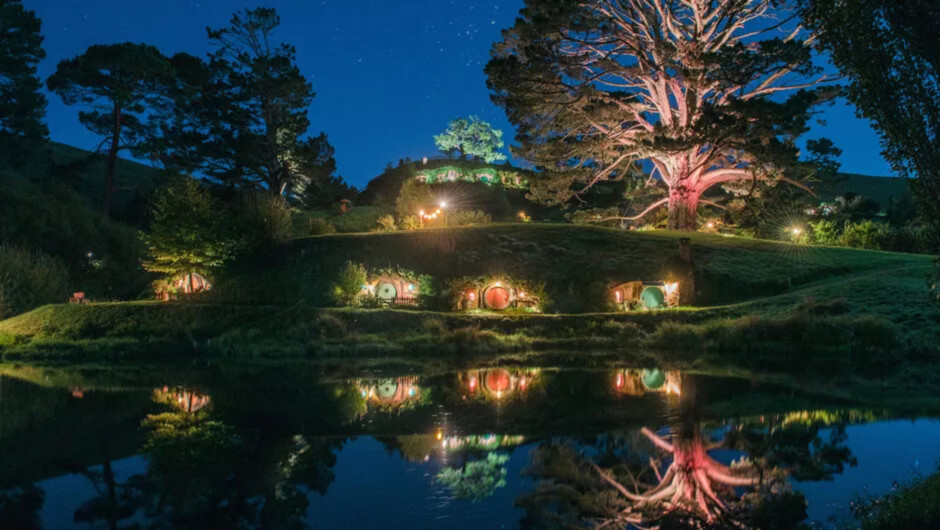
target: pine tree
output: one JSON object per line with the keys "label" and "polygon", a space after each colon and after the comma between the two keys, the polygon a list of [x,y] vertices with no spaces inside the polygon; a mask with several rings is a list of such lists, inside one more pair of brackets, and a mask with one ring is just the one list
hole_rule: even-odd
{"label": "pine tree", "polygon": [[40,90],[42,85],[37,76],[37,64],[46,56],[42,47],[41,22],[34,12],[25,9],[20,0],[4,0],[0,5],[0,155],[14,165],[18,165],[26,161],[37,148],[45,143],[48,131],[43,121],[47,102]]}

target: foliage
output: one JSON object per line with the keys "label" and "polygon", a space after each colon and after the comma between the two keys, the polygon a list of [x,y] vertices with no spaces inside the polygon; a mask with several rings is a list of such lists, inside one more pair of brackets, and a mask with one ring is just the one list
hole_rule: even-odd
{"label": "foliage", "polygon": [[475,502],[490,496],[499,488],[505,487],[507,471],[504,465],[509,461],[509,456],[492,452],[487,454],[485,460],[474,460],[467,463],[461,468],[445,467],[438,473],[436,480],[450,489],[455,497],[461,499],[469,499]]}
{"label": "foliage", "polygon": [[287,194],[300,197],[309,205],[327,199],[319,194],[328,192],[332,195],[344,186],[333,174],[336,166],[331,146],[325,134],[306,136],[310,123],[306,112],[314,95],[311,83],[303,76],[296,62],[296,50],[292,45],[277,42],[274,34],[281,21],[272,8],[255,8],[236,13],[226,28],[207,31],[214,49],[206,62],[183,53],[171,58],[178,74],[168,90],[174,102],[173,111],[161,119],[160,143],[155,147],[166,166],[187,171],[200,171],[216,180],[236,186],[263,189],[274,195]]}
{"label": "foliage", "polygon": [[[663,203],[669,205],[669,229],[694,229],[701,194],[716,185],[737,180],[797,180],[807,170],[798,160],[796,138],[805,132],[812,107],[833,95],[827,89],[805,89],[828,79],[812,62],[810,33],[801,30],[789,7],[772,0],[724,0],[702,7],[688,2],[619,2],[611,0],[586,3],[528,0],[521,16],[495,47],[486,71],[494,99],[517,127],[521,147],[513,152],[542,169],[541,178],[532,181],[531,195],[547,203],[565,203],[602,181],[641,178],[645,183],[665,185],[670,193],[639,213],[637,218]],[[654,166],[656,179],[639,175],[635,162],[646,159]],[[787,99],[769,97],[785,91],[792,93]]]}
{"label": "foliage", "polygon": [[466,118],[459,118],[450,122],[447,129],[442,133],[434,137],[435,143],[439,150],[445,153],[451,153],[457,151],[461,160],[468,157],[481,159],[488,163],[505,160],[506,156],[498,151],[503,147],[502,132],[474,116]]}
{"label": "foliage", "polygon": [[376,222],[377,226],[374,231],[383,232],[389,232],[396,231],[398,228],[396,222],[395,217],[391,215],[385,215],[378,218]]}
{"label": "foliage", "polygon": [[256,192],[249,191],[243,195],[238,215],[238,219],[241,226],[242,238],[247,248],[255,250],[268,248],[286,243],[292,236],[292,224],[291,211],[282,197]]}
{"label": "foliage", "polygon": [[5,244],[0,244],[0,320],[29,310],[43,304],[64,302],[68,293],[69,278],[67,269],[59,260],[39,253],[24,250]]}
{"label": "foliage", "polygon": [[337,232],[336,227],[331,223],[325,219],[321,218],[308,218],[308,234],[314,236],[332,234]]}
{"label": "foliage", "polygon": [[490,185],[495,184],[510,188],[525,189],[528,182],[519,170],[511,169],[504,169],[492,167],[463,167],[452,165],[447,165],[435,168],[423,169],[416,171],[418,180],[427,184],[460,182],[479,183]]}
{"label": "foliage", "polygon": [[314,219],[320,219],[334,226],[337,233],[368,232],[373,230],[379,217],[393,212],[392,208],[385,206],[352,206],[346,212],[338,213],[332,210],[299,210],[295,212],[293,222],[296,238],[308,235],[307,230]]}
{"label": "foliage", "polygon": [[841,226],[833,219],[823,218],[808,223],[808,229],[800,238],[801,242],[819,245],[870,249],[901,252],[926,253],[930,251],[929,237],[926,227],[912,223],[898,227],[882,221],[865,220],[854,222],[846,220]]}
{"label": "foliage", "polygon": [[368,274],[365,267],[361,264],[349,261],[338,273],[333,288],[334,298],[335,302],[341,305],[349,306],[356,305],[361,294],[363,287],[368,282]]}
{"label": "foliage", "polygon": [[395,210],[399,218],[416,215],[419,211],[431,208],[435,203],[431,187],[416,180],[408,179],[402,186],[395,202]]}
{"label": "foliage", "polygon": [[34,11],[26,10],[20,0],[9,0],[0,4],[0,157],[14,165],[20,165],[29,159],[29,155],[47,140],[48,131],[43,119],[47,102],[40,90],[42,86],[37,76],[37,65],[46,55],[42,47],[41,22]]}
{"label": "foliage", "polygon": [[321,178],[312,179],[306,184],[300,196],[300,200],[304,207],[313,208],[328,206],[335,204],[340,201],[347,200],[351,201],[357,198],[358,194],[358,190],[350,184],[344,181],[342,177],[327,175]]}
{"label": "foliage", "polygon": [[0,179],[0,242],[56,258],[66,266],[75,289],[83,291],[91,298],[133,298],[139,296],[151,279],[138,265],[144,250],[133,228],[106,218],[98,211],[91,208],[83,198],[63,184],[54,180],[41,186],[24,179]]}
{"label": "foliage", "polygon": [[480,210],[460,210],[447,213],[447,225],[453,227],[479,225],[492,223],[492,216]]}
{"label": "foliage", "polygon": [[233,257],[239,245],[224,211],[215,199],[193,179],[185,177],[177,177],[174,181],[157,192],[153,200],[152,219],[148,232],[142,233],[141,238],[147,248],[148,257],[142,263],[146,270],[158,273],[171,280],[193,273],[209,278],[224,264]]}
{"label": "foliage", "polygon": [[79,105],[91,110],[79,112],[79,120],[90,131],[105,138],[100,145],[107,145],[107,165],[104,190],[103,211],[108,216],[110,209],[116,160],[120,151],[128,149],[139,155],[145,155],[153,126],[149,118],[164,103],[160,88],[174,73],[169,61],[156,47],[142,44],[123,43],[110,45],[93,45],[79,56],[61,61],[55,72],[46,82],[49,90],[59,95],[67,105]]}
{"label": "foliage", "polygon": [[565,219],[572,224],[591,225],[614,227],[619,227],[620,223],[620,213],[618,208],[613,207],[611,208],[604,208],[582,209],[576,210],[565,215]]}
{"label": "foliage", "polygon": [[849,81],[845,96],[857,107],[861,115],[873,121],[881,136],[884,156],[898,173],[907,177],[917,177],[912,183],[924,220],[940,228],[940,158],[940,72],[936,47],[937,35],[940,31],[940,6],[928,0],[897,2],[890,0],[869,0],[831,2],[818,0],[801,0],[801,14],[807,24],[817,32],[819,47],[829,53],[833,62]]}
{"label": "foliage", "polygon": [[925,478],[920,478],[902,486],[884,496],[853,504],[852,512],[861,523],[861,528],[865,530],[880,530],[914,528],[931,528],[940,518],[940,471]]}

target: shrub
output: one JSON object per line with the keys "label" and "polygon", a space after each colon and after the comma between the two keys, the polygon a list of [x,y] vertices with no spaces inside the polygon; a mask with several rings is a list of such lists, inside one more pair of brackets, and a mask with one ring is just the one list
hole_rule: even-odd
{"label": "shrub", "polygon": [[870,220],[866,220],[855,223],[846,222],[839,240],[839,244],[846,247],[870,249],[880,249],[879,243],[883,237],[884,231],[881,225]]}
{"label": "shrub", "polygon": [[617,227],[620,223],[619,219],[614,219],[603,221],[602,220],[620,215],[618,207],[611,207],[609,208],[598,208],[579,210],[566,214],[564,219],[573,224],[587,224],[599,226]]}
{"label": "shrub", "polygon": [[361,264],[351,262],[347,262],[340,270],[333,290],[336,303],[347,306],[355,305],[362,291],[363,286],[367,280],[367,273],[365,267]]}
{"label": "shrub", "polygon": [[387,232],[396,231],[398,228],[394,216],[390,215],[385,215],[377,218],[377,227],[374,231],[383,232]]}
{"label": "shrub", "polygon": [[6,245],[0,245],[0,319],[24,312],[43,304],[64,301],[67,295],[69,281],[67,269],[59,260],[40,253],[27,251]]}
{"label": "shrub", "polygon": [[326,219],[313,217],[308,220],[308,228],[309,234],[314,236],[319,235],[323,235],[336,233],[336,227]]}
{"label": "shrub", "polygon": [[422,227],[420,221],[416,215],[409,215],[400,219],[400,223],[399,225],[401,230],[416,230]]}
{"label": "shrub", "polygon": [[430,186],[411,178],[405,181],[400,190],[398,197],[395,202],[395,208],[396,212],[400,218],[414,215],[421,209],[426,208],[435,203]]}
{"label": "shrub", "polygon": [[461,210],[448,214],[447,219],[448,226],[454,226],[454,227],[475,225],[488,224],[492,222],[492,217],[488,214],[480,210]]}
{"label": "shrub", "polygon": [[253,192],[243,195],[240,214],[246,243],[249,249],[255,249],[279,245],[290,240],[292,231],[291,211],[282,197],[272,195],[268,193]]}
{"label": "shrub", "polygon": [[839,246],[839,241],[840,231],[838,225],[833,221],[825,219],[809,223],[810,227],[809,242],[813,244],[832,246]]}

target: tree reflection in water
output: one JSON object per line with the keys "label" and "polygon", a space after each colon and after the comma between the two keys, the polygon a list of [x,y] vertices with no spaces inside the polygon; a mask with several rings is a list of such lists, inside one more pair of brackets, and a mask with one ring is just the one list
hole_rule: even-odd
{"label": "tree reflection in water", "polygon": [[[646,427],[630,432],[605,434],[576,441],[551,439],[532,452],[532,465],[524,472],[538,482],[534,491],[517,499],[517,504],[527,510],[522,526],[536,528],[655,528],[795,528],[806,516],[806,501],[791,489],[788,476],[823,479],[855,462],[845,444],[844,430],[837,426],[831,429],[828,441],[822,439],[820,421],[795,421],[783,426],[764,417],[712,424],[701,421],[693,379],[679,380],[676,373],[653,379],[673,380],[678,387],[662,393],[675,405],[674,420],[662,435]],[[641,374],[618,372],[614,378],[615,392],[639,395],[653,389],[646,388],[640,393],[639,379],[628,385],[627,381]],[[623,392],[627,385],[637,391]]]}

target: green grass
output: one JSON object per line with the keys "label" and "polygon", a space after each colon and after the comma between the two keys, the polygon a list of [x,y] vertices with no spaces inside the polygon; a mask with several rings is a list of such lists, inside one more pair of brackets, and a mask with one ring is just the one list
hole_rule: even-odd
{"label": "green grass", "polygon": [[316,218],[325,219],[331,223],[339,233],[369,232],[378,226],[376,222],[379,217],[395,213],[392,206],[376,205],[378,206],[360,206],[352,207],[346,212],[341,214],[331,210],[302,210],[295,213],[292,218],[293,228],[295,237],[304,237],[309,236],[309,219]]}

